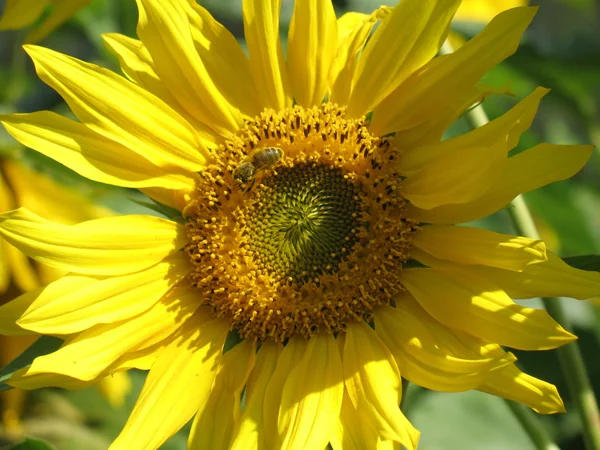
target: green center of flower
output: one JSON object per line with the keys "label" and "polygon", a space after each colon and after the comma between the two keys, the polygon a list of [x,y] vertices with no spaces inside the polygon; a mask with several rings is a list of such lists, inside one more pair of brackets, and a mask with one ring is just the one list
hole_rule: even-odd
{"label": "green center of flower", "polygon": [[302,283],[320,276],[336,272],[341,261],[348,257],[348,252],[358,240],[357,233],[360,226],[361,204],[358,196],[359,188],[347,180],[340,169],[314,163],[304,163],[291,168],[285,167],[277,171],[276,175],[266,178],[256,189],[254,200],[247,205],[243,215],[252,219],[244,223],[249,245],[261,267],[287,280]]}
{"label": "green center of flower", "polygon": [[393,301],[394,296],[405,290],[401,282],[402,265],[409,258],[410,238],[417,224],[403,214],[405,202],[398,186],[400,179],[396,167],[400,153],[388,140],[370,136],[365,120],[345,118],[345,110],[329,102],[313,108],[294,107],[278,112],[267,110],[246,124],[237,134],[214,151],[214,161],[200,174],[200,182],[184,211],[187,221],[189,244],[185,247],[195,268],[190,277],[192,286],[198,290],[199,301],[211,308],[216,316],[227,318],[244,339],[284,341],[295,335],[308,338],[316,332],[342,333],[350,321],[370,320],[373,307]]}

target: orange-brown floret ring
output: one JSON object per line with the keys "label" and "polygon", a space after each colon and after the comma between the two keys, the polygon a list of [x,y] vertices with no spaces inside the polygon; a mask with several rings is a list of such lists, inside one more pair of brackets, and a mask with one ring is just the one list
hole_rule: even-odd
{"label": "orange-brown floret ring", "polygon": [[[416,223],[403,217],[404,200],[397,189],[399,177],[395,167],[400,153],[386,140],[371,136],[364,120],[346,119],[344,109],[330,103],[307,109],[297,106],[278,112],[266,110],[216,151],[213,162],[201,175],[201,181],[185,210],[190,242],[186,248],[195,267],[191,279],[203,302],[211,307],[218,316],[227,318],[243,338],[284,342],[294,334],[308,338],[316,331],[335,333],[343,331],[349,321],[369,320],[374,306],[391,302],[393,296],[404,289],[401,283],[401,267],[409,257],[410,235],[416,228]],[[238,165],[262,148],[274,148],[283,150],[283,157],[270,167],[256,172],[251,183],[242,186],[234,177]]]}

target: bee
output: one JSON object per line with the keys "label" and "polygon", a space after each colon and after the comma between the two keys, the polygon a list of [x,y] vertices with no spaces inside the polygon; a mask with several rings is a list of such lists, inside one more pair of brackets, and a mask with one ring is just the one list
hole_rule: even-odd
{"label": "bee", "polygon": [[241,184],[245,184],[253,180],[258,172],[268,169],[276,164],[280,161],[284,154],[282,149],[277,147],[267,147],[254,150],[250,155],[243,159],[239,165],[235,170],[232,177]]}

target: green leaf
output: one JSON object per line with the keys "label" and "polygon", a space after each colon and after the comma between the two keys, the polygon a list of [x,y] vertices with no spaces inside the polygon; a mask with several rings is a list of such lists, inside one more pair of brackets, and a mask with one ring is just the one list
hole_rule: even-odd
{"label": "green leaf", "polygon": [[600,255],[583,255],[577,256],[563,258],[563,261],[569,265],[575,268],[588,271],[596,271],[600,272]]}
{"label": "green leaf", "polygon": [[40,356],[49,354],[57,350],[61,347],[63,340],[50,336],[41,336],[28,348],[24,352],[2,369],[0,371],[0,392],[11,389],[13,388],[5,383],[17,370],[30,366],[34,359]]}
{"label": "green leaf", "polygon": [[23,442],[18,443],[8,447],[3,447],[3,450],[55,450],[55,448],[49,444],[39,439],[30,438],[26,438]]}
{"label": "green leaf", "polygon": [[490,395],[475,391],[459,393],[441,393],[426,391],[419,400],[411,406],[407,405],[406,413],[413,424],[421,433],[421,439],[419,447],[430,450],[451,450],[476,449],[499,450],[512,448],[522,450],[535,450],[535,447],[524,430],[501,399]]}
{"label": "green leaf", "polygon": [[593,216],[594,202],[598,201],[599,196],[580,184],[574,179],[551,184],[525,194],[525,199],[535,218],[555,232],[558,238],[558,253],[570,255],[576,254],[593,253],[600,251],[600,245],[596,231]]}

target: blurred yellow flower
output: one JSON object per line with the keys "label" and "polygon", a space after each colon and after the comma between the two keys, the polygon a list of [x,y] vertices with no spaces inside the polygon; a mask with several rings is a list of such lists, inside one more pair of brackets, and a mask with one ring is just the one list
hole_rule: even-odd
{"label": "blurred yellow flower", "polygon": [[428,389],[451,392],[476,389],[517,401],[545,414],[565,411],[555,386],[521,372],[503,346],[526,350],[550,350],[576,339],[543,311],[518,305],[510,299],[557,295],[587,298],[600,292],[600,274],[569,268],[540,241],[454,224],[472,221],[500,210],[519,194],[574,175],[590,157],[592,146],[542,144],[514,156],[508,156],[532,121],[546,89],[538,88],[499,119],[466,134],[442,141],[443,131],[473,104],[492,92],[479,78],[514,52],[537,8],[522,7],[501,13],[478,35],[451,55],[436,57],[460,0],[406,0],[370,14],[348,13],[337,19],[330,0],[296,0],[284,55],[279,35],[280,0],[243,0],[243,14],[249,58],[229,32],[193,0],[139,0],[138,40],[114,33],[103,36],[127,77],[45,48],[26,46],[40,77],[67,101],[78,122],[48,111],[1,116],[2,123],[17,140],[95,181],[138,189],[170,208],[165,217],[130,215],[98,219],[67,226],[48,221],[24,208],[0,215],[0,235],[31,257],[70,273],[41,290],[33,291],[0,308],[0,329],[7,333],[29,331],[70,337],[62,349],[41,357],[11,378],[10,384],[30,389],[42,386],[80,386],[128,368],[151,369],[135,407],[111,450],[156,449],[194,416],[188,449],[323,449],[417,447],[419,435],[400,410],[401,376]]}
{"label": "blurred yellow flower", "polygon": [[14,30],[26,28],[34,24],[42,15],[47,8],[51,8],[51,12],[45,20],[28,33],[25,39],[25,43],[35,43],[41,41],[75,14],[79,10],[91,2],[91,0],[6,0],[4,10],[0,19],[0,30]]}
{"label": "blurred yellow flower", "polygon": [[509,9],[522,6],[527,6],[529,0],[463,0],[455,16],[455,20],[460,20],[487,23],[494,17],[500,13]]}
{"label": "blurred yellow flower", "polygon": [[[111,213],[107,210],[97,206],[81,195],[60,185],[46,175],[32,170],[15,159],[1,159],[0,164],[0,211],[7,211],[21,205],[43,216],[64,224],[72,224],[88,219],[106,216]],[[7,303],[23,293],[47,284],[64,275],[65,271],[33,261],[4,240],[0,238],[0,305]],[[19,431],[19,420],[25,394],[19,388],[0,393],[0,407],[3,422],[9,431]],[[0,367],[5,366],[19,355],[40,336],[30,331],[21,336],[0,336]],[[130,382],[126,374],[116,374],[118,377],[109,377],[101,381],[99,386],[111,404],[117,406],[122,404]]]}

